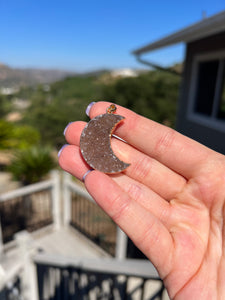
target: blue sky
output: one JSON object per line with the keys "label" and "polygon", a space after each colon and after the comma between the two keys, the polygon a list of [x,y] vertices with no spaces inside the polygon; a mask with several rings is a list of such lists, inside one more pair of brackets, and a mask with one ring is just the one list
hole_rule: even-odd
{"label": "blue sky", "polygon": [[[48,0],[0,0],[0,62],[13,67],[30,67],[67,69],[81,72],[103,68],[123,68],[127,67],[138,68],[142,67],[131,54],[132,50],[201,20],[204,11],[208,17],[225,9],[225,0],[219,0],[160,1],[142,0],[116,0],[112,1],[92,0]],[[151,60],[166,65],[181,61],[183,56],[184,48],[180,45],[166,50],[156,52],[151,54]]]}

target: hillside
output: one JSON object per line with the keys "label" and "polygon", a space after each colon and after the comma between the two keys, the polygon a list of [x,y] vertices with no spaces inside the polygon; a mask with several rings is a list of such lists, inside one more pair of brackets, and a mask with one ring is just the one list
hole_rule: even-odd
{"label": "hillside", "polygon": [[6,65],[0,63],[0,88],[7,87],[12,87],[27,86],[39,84],[51,83],[55,81],[60,80],[68,76],[74,75],[76,74],[68,71],[61,70],[57,70],[51,69],[53,70],[43,69],[31,69],[27,68],[27,69],[12,68]]}
{"label": "hillside", "polygon": [[166,72],[158,71],[151,71],[142,73],[135,76],[125,77],[121,75],[114,77],[112,72],[103,72],[97,73],[68,76],[62,80],[59,80],[47,85],[45,84],[32,87],[27,86],[19,89],[13,93],[0,94],[0,117],[12,122],[16,122],[17,125],[30,126],[38,132],[41,139],[41,143],[51,145],[58,148],[65,143],[65,139],[62,133],[68,122],[79,120],[88,121],[85,111],[88,104],[92,101],[106,100],[128,108],[146,117],[169,126],[173,127],[175,123],[176,105],[180,81],[180,77],[174,75]]}

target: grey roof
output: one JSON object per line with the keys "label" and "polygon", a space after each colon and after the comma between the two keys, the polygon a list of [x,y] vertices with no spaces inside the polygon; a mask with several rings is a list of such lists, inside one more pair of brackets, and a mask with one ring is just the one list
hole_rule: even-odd
{"label": "grey roof", "polygon": [[147,52],[171,45],[176,44],[182,42],[191,42],[205,37],[225,31],[225,11],[221,12],[192,25],[185,28],[165,37],[147,45],[137,49],[132,52],[133,54],[138,55],[143,54]]}

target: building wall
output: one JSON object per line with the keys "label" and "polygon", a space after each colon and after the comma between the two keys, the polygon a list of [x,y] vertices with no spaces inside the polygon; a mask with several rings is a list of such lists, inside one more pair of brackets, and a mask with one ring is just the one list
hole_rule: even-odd
{"label": "building wall", "polygon": [[225,120],[220,120],[220,123],[217,124],[210,121],[209,123],[203,121],[203,123],[201,119],[197,120],[191,117],[190,108],[190,102],[194,101],[193,98],[193,72],[194,62],[197,56],[205,55],[206,56],[212,53],[225,53],[225,32],[187,44],[186,51],[186,57],[183,78],[181,89],[180,98],[178,103],[177,127],[176,125],[178,131],[192,138],[221,153],[225,154]]}

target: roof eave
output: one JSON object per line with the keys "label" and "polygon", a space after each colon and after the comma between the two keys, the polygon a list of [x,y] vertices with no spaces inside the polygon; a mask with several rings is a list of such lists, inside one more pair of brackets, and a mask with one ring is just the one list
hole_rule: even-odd
{"label": "roof eave", "polygon": [[192,25],[170,35],[158,40],[143,47],[136,49],[131,53],[135,55],[140,55],[157,49],[175,44],[183,42],[191,42],[196,40],[202,38],[224,31],[225,31],[225,11],[223,11],[218,14]]}

